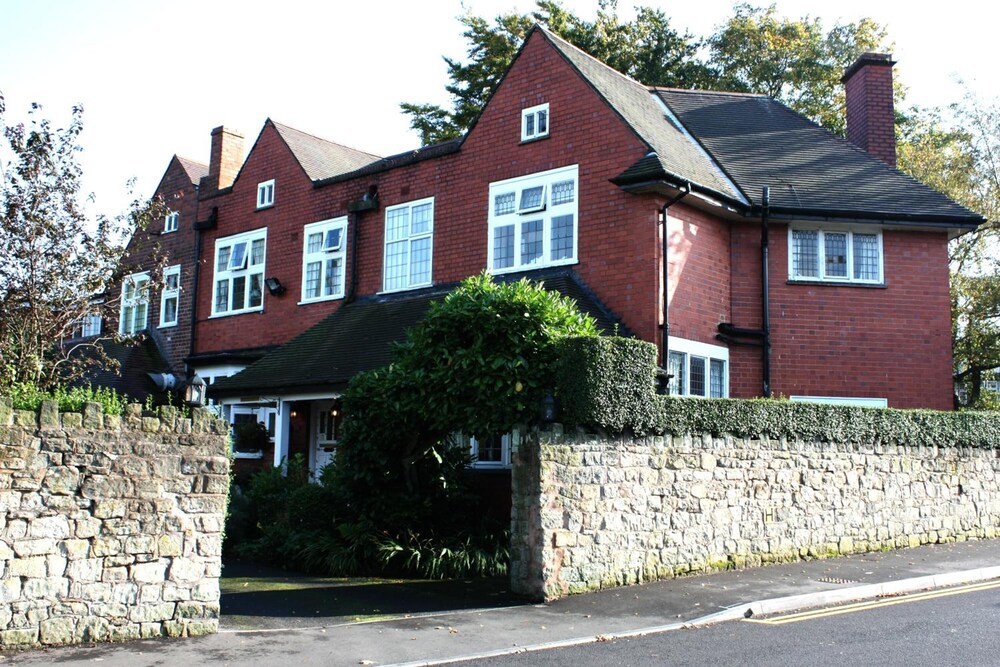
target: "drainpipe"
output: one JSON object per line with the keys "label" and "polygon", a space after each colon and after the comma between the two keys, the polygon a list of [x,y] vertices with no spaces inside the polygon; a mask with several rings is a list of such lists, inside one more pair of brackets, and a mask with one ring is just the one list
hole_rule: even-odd
{"label": "drainpipe", "polygon": [[764,186],[762,192],[761,235],[762,270],[762,322],[763,344],[763,394],[764,398],[772,397],[771,386],[771,351],[769,317],[769,207],[769,186]]}
{"label": "drainpipe", "polygon": [[358,267],[358,240],[361,211],[376,210],[378,206],[378,185],[372,184],[361,199],[349,202],[347,207],[350,215],[349,223],[352,229],[351,252],[351,272],[350,285],[344,301],[345,305],[354,301],[356,294]]}
{"label": "drainpipe", "polygon": [[663,295],[662,310],[663,314],[662,333],[662,361],[665,380],[664,393],[666,393],[670,377],[669,372],[669,270],[668,261],[669,241],[668,212],[669,208],[683,199],[691,192],[691,182],[686,182],[678,195],[664,204],[660,211],[663,226],[662,243],[662,273]]}
{"label": "drainpipe", "polygon": [[[195,354],[195,343],[200,265],[200,257],[202,249],[203,231],[217,228],[218,206],[213,206],[208,220],[198,222],[198,215],[200,211],[200,200],[196,205],[195,222],[193,227],[197,234],[196,239],[194,258],[194,266],[192,279],[190,332],[189,349],[189,358]],[[190,382],[194,374],[189,364],[186,370],[186,379]]]}

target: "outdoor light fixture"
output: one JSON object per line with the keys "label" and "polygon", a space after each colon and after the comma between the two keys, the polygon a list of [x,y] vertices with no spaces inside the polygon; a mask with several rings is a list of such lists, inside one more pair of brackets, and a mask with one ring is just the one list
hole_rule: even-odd
{"label": "outdoor light fixture", "polygon": [[206,392],[206,384],[201,377],[195,374],[188,383],[185,389],[185,400],[187,404],[193,407],[205,406]]}
{"label": "outdoor light fixture", "polygon": [[273,276],[265,279],[265,284],[270,294],[274,296],[278,296],[282,294],[286,291],[286,288],[282,285],[277,277]]}
{"label": "outdoor light fixture", "polygon": [[541,404],[541,413],[540,415],[542,423],[551,424],[555,422],[557,417],[556,401],[552,395],[548,394],[543,397]]}

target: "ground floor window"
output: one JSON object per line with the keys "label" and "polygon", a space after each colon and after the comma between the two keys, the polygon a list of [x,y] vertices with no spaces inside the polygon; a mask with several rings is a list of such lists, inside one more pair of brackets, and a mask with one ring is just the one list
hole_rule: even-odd
{"label": "ground floor window", "polygon": [[512,433],[491,436],[482,440],[462,434],[455,435],[457,441],[468,449],[471,459],[471,466],[475,468],[509,468],[511,464],[511,454],[519,441],[519,434],[516,430]]}
{"label": "ground floor window", "polygon": [[793,401],[832,405],[842,405],[862,407],[883,408],[888,407],[886,398],[872,397],[841,397],[819,396],[790,396],[789,400]]}
{"label": "ground floor window", "polygon": [[277,419],[277,406],[233,405],[230,408],[230,420],[233,430],[233,451],[239,458],[262,458],[265,449],[273,445],[276,431]]}
{"label": "ground floor window", "polygon": [[729,350],[723,347],[680,338],[670,337],[667,369],[671,376],[668,387],[670,395],[718,398],[729,397]]}

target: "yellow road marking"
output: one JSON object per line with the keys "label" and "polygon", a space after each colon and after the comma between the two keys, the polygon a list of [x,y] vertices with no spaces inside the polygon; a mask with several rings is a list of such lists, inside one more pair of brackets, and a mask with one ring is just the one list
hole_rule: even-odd
{"label": "yellow road marking", "polygon": [[996,588],[1000,587],[1000,580],[983,583],[973,584],[959,587],[913,594],[898,597],[877,599],[830,608],[801,612],[773,619],[759,619],[749,618],[744,620],[754,623],[778,625],[815,619],[878,608],[913,602]]}

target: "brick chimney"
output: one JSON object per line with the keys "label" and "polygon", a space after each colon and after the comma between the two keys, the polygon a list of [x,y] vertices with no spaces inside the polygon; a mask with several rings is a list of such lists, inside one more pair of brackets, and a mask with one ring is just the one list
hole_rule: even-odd
{"label": "brick chimney", "polygon": [[232,185],[242,164],[244,135],[227,127],[221,126],[211,130],[211,147],[207,185],[210,190],[222,189]]}
{"label": "brick chimney", "polygon": [[846,71],[841,80],[845,85],[847,114],[847,137],[849,141],[875,156],[892,167],[896,167],[895,122],[893,103],[893,89],[892,68],[895,63],[890,54],[863,53]]}

